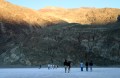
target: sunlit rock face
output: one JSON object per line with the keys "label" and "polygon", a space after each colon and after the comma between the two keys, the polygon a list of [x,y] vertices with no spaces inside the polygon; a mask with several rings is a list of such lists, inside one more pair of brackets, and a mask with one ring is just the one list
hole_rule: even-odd
{"label": "sunlit rock face", "polygon": [[99,8],[101,9],[95,8],[84,8],[86,7],[80,8],[74,8],[70,9],[55,7],[46,7],[44,8],[39,10],[40,13],[42,13],[52,16],[62,19],[70,23],[74,23],[87,24],[103,24],[112,23],[116,21],[117,20],[116,18],[120,13],[119,9],[111,8]]}

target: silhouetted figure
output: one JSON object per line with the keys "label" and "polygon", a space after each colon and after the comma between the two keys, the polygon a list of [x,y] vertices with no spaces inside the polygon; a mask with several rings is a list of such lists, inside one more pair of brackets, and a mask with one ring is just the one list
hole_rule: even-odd
{"label": "silhouetted figure", "polygon": [[71,65],[71,61],[67,61],[65,58],[64,64],[65,70],[65,74],[68,69],[68,74],[70,71]]}
{"label": "silhouetted figure", "polygon": [[66,59],[65,59],[64,63],[65,73],[66,73],[68,67],[68,63]]}
{"label": "silhouetted figure", "polygon": [[65,74],[68,69],[68,74],[70,71],[71,65],[71,61],[67,61],[65,58],[64,64],[65,70]]}
{"label": "silhouetted figure", "polygon": [[39,70],[41,67],[41,65],[39,65]]}
{"label": "silhouetted figure", "polygon": [[57,64],[57,69],[59,67]]}
{"label": "silhouetted figure", "polygon": [[88,62],[85,63],[86,69],[87,72],[88,70]]}
{"label": "silhouetted figure", "polygon": [[83,71],[83,61],[81,61],[80,64],[81,71]]}
{"label": "silhouetted figure", "polygon": [[68,74],[70,71],[71,65],[71,61],[69,61],[67,62],[68,70]]}
{"label": "silhouetted figure", "polygon": [[90,71],[92,71],[93,62],[91,60],[89,64],[90,68]]}

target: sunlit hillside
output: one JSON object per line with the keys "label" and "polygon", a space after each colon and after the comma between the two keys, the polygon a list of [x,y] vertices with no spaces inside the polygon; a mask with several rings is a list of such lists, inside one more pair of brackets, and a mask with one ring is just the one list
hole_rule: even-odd
{"label": "sunlit hillside", "polygon": [[95,8],[84,8],[86,7],[82,8],[77,8],[69,9],[54,7],[49,7],[45,8],[47,7],[44,8],[39,10],[40,14],[42,11],[42,13],[52,16],[62,19],[70,23],[74,23],[87,24],[104,24],[111,23],[115,22],[118,15],[120,15],[120,11],[119,9],[111,8],[99,8],[101,9]]}
{"label": "sunlit hillside", "polygon": [[24,23],[29,24],[35,26],[33,25],[39,26],[43,26],[52,25],[58,23],[62,23],[63,22],[64,24],[64,21],[63,21],[58,18],[53,17],[42,14],[35,10],[23,7],[18,6],[10,3],[3,0],[0,0],[0,21],[2,22],[6,21],[4,22],[13,23],[21,24],[19,23],[23,24]]}

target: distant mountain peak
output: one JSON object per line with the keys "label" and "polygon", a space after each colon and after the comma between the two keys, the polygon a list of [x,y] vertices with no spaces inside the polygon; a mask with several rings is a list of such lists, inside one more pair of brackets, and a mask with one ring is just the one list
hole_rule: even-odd
{"label": "distant mountain peak", "polygon": [[51,12],[60,11],[64,11],[68,10],[68,9],[60,7],[51,6],[47,6],[43,8],[38,11],[45,12]]}

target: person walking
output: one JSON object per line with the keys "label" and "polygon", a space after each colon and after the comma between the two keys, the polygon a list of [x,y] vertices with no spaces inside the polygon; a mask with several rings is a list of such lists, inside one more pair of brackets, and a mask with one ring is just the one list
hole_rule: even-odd
{"label": "person walking", "polygon": [[83,71],[83,61],[81,61],[80,64],[81,71]]}
{"label": "person walking", "polygon": [[85,65],[86,67],[86,71],[88,71],[88,62],[86,61]]}
{"label": "person walking", "polygon": [[68,69],[68,73],[70,73],[71,63],[71,61],[68,61],[67,63]]}
{"label": "person walking", "polygon": [[65,73],[66,73],[68,67],[68,63],[66,59],[65,59],[64,63]]}
{"label": "person walking", "polygon": [[68,71],[69,74],[71,66],[71,61],[67,61],[65,58],[64,65],[65,69],[65,73]]}
{"label": "person walking", "polygon": [[93,64],[92,59],[89,64],[90,68],[91,73],[92,72],[92,68]]}

